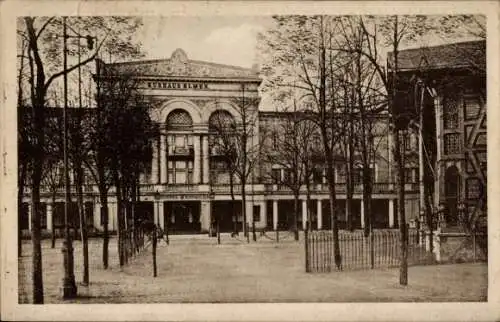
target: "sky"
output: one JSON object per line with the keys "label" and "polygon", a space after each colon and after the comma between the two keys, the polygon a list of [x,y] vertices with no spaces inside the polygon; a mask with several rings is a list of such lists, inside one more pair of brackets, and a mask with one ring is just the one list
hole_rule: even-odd
{"label": "sky", "polygon": [[200,60],[250,68],[256,61],[256,55],[257,33],[263,31],[272,24],[271,16],[212,16],[184,17],[166,16],[164,17],[143,17],[144,25],[141,30],[140,35],[144,50],[146,54],[146,59],[169,58],[175,49],[182,48],[186,53],[189,59]]}

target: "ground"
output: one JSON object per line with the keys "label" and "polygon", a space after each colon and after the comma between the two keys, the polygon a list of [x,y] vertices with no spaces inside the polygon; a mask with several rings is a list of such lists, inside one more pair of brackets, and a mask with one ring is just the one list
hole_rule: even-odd
{"label": "ground", "polygon": [[[75,303],[106,303],[239,302],[375,302],[394,301],[403,302],[426,301],[485,301],[487,294],[487,265],[483,263],[417,266],[409,267],[409,285],[405,287],[399,285],[398,268],[334,272],[318,274],[305,273],[303,242],[296,242],[289,238],[283,238],[279,243],[261,238],[258,243],[234,240],[228,235],[222,235],[222,244],[218,246],[215,238],[209,238],[205,235],[191,236],[171,236],[170,245],[161,242],[158,248],[158,277],[153,278],[151,247],[134,258],[123,269],[119,268],[116,247],[116,238],[110,241],[110,267],[107,271],[102,268],[102,241],[98,239],[90,240],[90,284],[87,288],[79,284],[82,278],[82,264],[81,244],[75,241],[75,272],[79,296]],[[46,239],[42,244],[45,303],[66,303],[61,298],[63,268],[60,239],[54,249],[50,249],[50,242]],[[30,276],[31,256],[31,243],[25,240],[22,257],[19,262],[19,299],[21,303],[31,302],[31,280]]]}

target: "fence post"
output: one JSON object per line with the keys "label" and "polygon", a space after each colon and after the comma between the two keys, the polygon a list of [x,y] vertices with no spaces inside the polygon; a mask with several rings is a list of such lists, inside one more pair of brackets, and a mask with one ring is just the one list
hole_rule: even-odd
{"label": "fence post", "polygon": [[[370,265],[372,270],[374,267],[374,232],[371,226],[370,228]],[[371,221],[370,224],[371,225]]]}
{"label": "fence post", "polygon": [[249,231],[249,227],[248,222],[245,222],[245,228],[246,228],[245,230],[247,239],[247,243],[250,243],[250,235],[248,229]]}
{"label": "fence post", "polygon": [[152,246],[153,264],[153,276],[156,277],[157,277],[157,265],[156,256],[157,238],[157,233],[156,229],[153,229],[152,236]]}
{"label": "fence post", "polygon": [[473,261],[475,264],[476,260],[476,233],[474,230],[472,233],[473,249]]}
{"label": "fence post", "polygon": [[278,244],[279,242],[279,231],[277,227],[276,229],[276,240]]}
{"label": "fence post", "polygon": [[310,222],[306,221],[306,226],[304,239],[305,251],[305,266],[306,272],[310,272],[309,257],[309,242],[308,237],[309,233],[308,232],[308,227],[309,223]]}
{"label": "fence post", "polygon": [[255,242],[257,241],[256,237],[255,224],[255,223],[252,219],[252,227],[253,241]]}
{"label": "fence post", "polygon": [[217,219],[216,226],[217,242],[219,244],[221,243],[220,238],[220,227],[219,223],[220,221],[218,217]]}

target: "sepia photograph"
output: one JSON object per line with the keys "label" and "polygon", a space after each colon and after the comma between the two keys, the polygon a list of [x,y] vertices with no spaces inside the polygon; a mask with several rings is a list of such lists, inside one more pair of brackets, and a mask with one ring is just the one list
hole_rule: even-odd
{"label": "sepia photograph", "polygon": [[17,164],[11,170],[13,189],[9,245],[17,245],[13,273],[17,280],[16,304],[81,304],[406,303],[489,303],[492,249],[489,245],[487,123],[489,73],[487,15],[483,13],[421,14],[417,11],[391,14],[275,11],[269,13],[225,14],[210,10],[201,16],[164,13],[19,15],[15,16],[15,74],[9,75],[15,93],[16,132],[7,132]]}

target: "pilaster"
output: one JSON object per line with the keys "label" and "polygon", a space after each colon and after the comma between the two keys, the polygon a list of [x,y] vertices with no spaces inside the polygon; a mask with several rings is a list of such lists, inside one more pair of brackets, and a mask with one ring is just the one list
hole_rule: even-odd
{"label": "pilaster", "polygon": [[306,229],[307,217],[307,200],[302,200],[302,229],[304,230]]}
{"label": "pilaster", "polygon": [[158,183],[158,159],[159,155],[158,150],[158,143],[157,139],[154,139],[152,145],[153,146],[152,151],[152,168],[150,182],[151,184],[155,184]]}
{"label": "pilaster", "polygon": [[47,231],[52,231],[53,221],[53,207],[52,203],[48,202],[46,205],[46,211],[47,227]]}
{"label": "pilaster", "polygon": [[360,211],[361,223],[361,227],[363,228],[365,227],[364,218],[364,206],[362,198],[360,201]]}
{"label": "pilaster", "polygon": [[319,199],[317,201],[317,229],[320,230],[322,229],[322,201],[323,200]]}
{"label": "pilaster", "polygon": [[211,220],[211,201],[201,201],[200,217],[201,231],[204,232],[209,232]]}
{"label": "pilaster", "polygon": [[201,150],[200,137],[198,134],[194,134],[193,140],[194,154],[193,176],[193,182],[194,184],[198,184],[201,182],[201,178],[200,174],[201,174],[200,168],[201,166],[200,162],[201,158]]}
{"label": "pilaster", "polygon": [[273,202],[273,230],[277,230],[278,226],[278,201],[276,200],[271,201]]}
{"label": "pilaster", "polygon": [[160,176],[161,178],[160,183],[163,184],[167,183],[167,170],[166,153],[167,149],[166,142],[166,136],[162,134],[160,141],[160,149],[159,154],[160,152]]}
{"label": "pilaster", "polygon": [[207,184],[208,182],[209,184],[209,174],[210,170],[209,165],[209,152],[208,135],[204,135],[203,137],[202,135],[203,163],[203,183]]}
{"label": "pilaster", "polygon": [[389,199],[388,202],[388,210],[389,222],[389,226],[390,228],[394,228],[394,201],[393,199]]}

